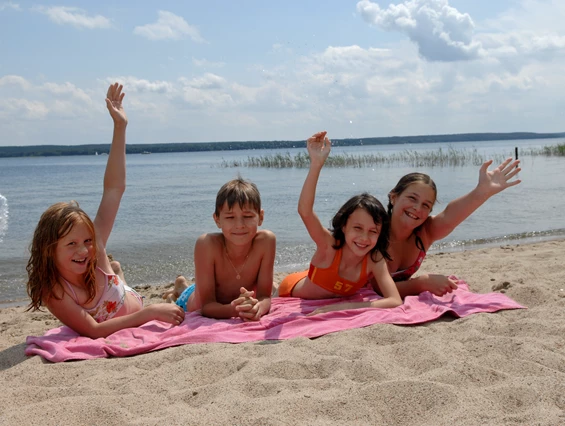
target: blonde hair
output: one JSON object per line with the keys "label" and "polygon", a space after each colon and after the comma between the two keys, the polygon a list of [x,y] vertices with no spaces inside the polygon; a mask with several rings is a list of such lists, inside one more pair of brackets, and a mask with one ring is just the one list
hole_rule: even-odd
{"label": "blonde hair", "polygon": [[27,291],[31,301],[27,309],[37,310],[51,298],[54,297],[59,300],[54,291],[55,286],[59,285],[59,273],[55,264],[55,252],[58,241],[69,233],[75,224],[82,223],[86,225],[92,236],[93,256],[89,259],[86,271],[84,275],[84,282],[88,297],[87,303],[95,297],[95,275],[97,247],[94,225],[88,215],[81,209],[76,201],[54,203],[43,213],[36,227],[30,247],[30,256],[26,268],[28,274]]}

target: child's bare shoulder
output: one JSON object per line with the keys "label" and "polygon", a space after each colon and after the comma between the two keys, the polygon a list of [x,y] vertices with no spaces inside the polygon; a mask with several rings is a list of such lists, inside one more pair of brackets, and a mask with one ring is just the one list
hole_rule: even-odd
{"label": "child's bare shoulder", "polygon": [[259,230],[254,238],[254,242],[256,243],[263,244],[275,244],[276,242],[276,238],[275,234],[271,231],[270,230],[262,229],[263,230]]}
{"label": "child's bare shoulder", "polygon": [[224,238],[222,233],[207,233],[199,236],[196,242],[195,246],[195,250],[199,249],[206,250],[215,250],[219,248],[223,250],[224,244]]}

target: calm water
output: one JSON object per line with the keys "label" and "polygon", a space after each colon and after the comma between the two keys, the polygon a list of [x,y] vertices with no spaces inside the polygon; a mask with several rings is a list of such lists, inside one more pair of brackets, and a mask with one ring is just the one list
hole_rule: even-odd
{"label": "calm water", "polygon": [[[278,151],[236,151],[139,155],[127,155],[128,184],[107,250],[122,262],[129,285],[162,283],[172,281],[177,274],[193,275],[193,245],[200,234],[216,230],[212,217],[216,193],[222,184],[240,174],[256,183],[261,191],[265,218],[263,227],[276,232],[278,242],[276,271],[291,271],[307,266],[314,248],[296,211],[298,197],[307,169],[273,169],[221,168],[222,161],[244,160],[249,156],[259,156]],[[0,301],[24,299],[28,247],[36,224],[43,211],[54,202],[75,199],[93,218],[100,200],[107,155],[85,157],[24,158],[0,159]],[[435,250],[450,250],[510,241],[565,237],[565,224],[561,212],[565,211],[565,158],[526,157],[522,158],[521,184],[492,198],[449,236],[434,246]],[[416,170],[406,165],[362,168],[324,169],[319,182],[315,209],[324,223],[328,223],[335,212],[350,196],[363,191],[371,192],[385,204],[386,195],[402,175]],[[440,204],[436,205],[434,213],[441,211],[449,201],[471,190],[477,184],[478,166],[422,168],[417,170],[431,175],[437,184]],[[451,145],[457,149],[477,149],[479,153],[489,156],[504,153],[511,156],[515,146],[522,148],[553,145],[564,140],[542,140],[458,143]],[[407,149],[421,151],[448,148],[450,144],[416,144],[334,148],[333,152],[346,152],[352,154],[378,152],[389,154]],[[293,154],[300,150],[280,150]]]}

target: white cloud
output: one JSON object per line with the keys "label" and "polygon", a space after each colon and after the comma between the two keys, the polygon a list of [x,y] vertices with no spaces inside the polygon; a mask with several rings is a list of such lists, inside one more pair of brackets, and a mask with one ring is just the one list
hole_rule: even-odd
{"label": "white cloud", "polygon": [[181,82],[187,86],[194,88],[203,89],[221,89],[226,86],[226,81],[223,77],[210,73],[205,73],[202,77],[194,78],[190,80],[186,79],[180,79]]}
{"label": "white cloud", "polygon": [[[19,121],[42,120],[49,116],[50,118],[91,117],[92,113],[100,109],[99,105],[95,105],[88,93],[69,82],[61,83],[47,82],[35,85],[17,74],[0,77],[0,99],[3,99],[0,109],[0,118],[9,119],[15,123]],[[103,106],[103,97],[101,103]]]}
{"label": "white cloud", "polygon": [[397,5],[391,4],[385,9],[381,9],[379,5],[368,0],[362,0],[357,3],[357,10],[367,22],[377,26],[386,31],[394,31],[405,33],[418,47],[419,53],[426,59],[432,61],[455,61],[477,59],[481,54],[481,44],[474,39],[474,32],[475,24],[468,13],[462,13],[450,6],[448,0],[409,0]]}
{"label": "white cloud", "polygon": [[19,4],[11,2],[2,2],[4,3],[0,3],[0,11],[7,10],[5,9],[10,9],[20,11],[21,9]]}
{"label": "white cloud", "polygon": [[77,88],[76,86],[71,83],[67,82],[63,84],[51,83],[48,82],[43,84],[42,88],[46,91],[54,95],[60,96],[64,96],[68,95],[72,98],[79,100],[87,104],[92,104],[92,100],[89,95],[85,93],[82,89]]}
{"label": "white cloud", "polygon": [[220,68],[225,66],[225,62],[218,62],[210,61],[206,59],[202,59],[192,58],[192,62],[194,66],[208,68]]}
{"label": "white cloud", "polygon": [[18,99],[12,98],[3,100],[0,103],[0,117],[5,118],[16,118],[30,120],[41,120],[45,118],[49,112],[48,107],[43,102],[24,99]]}
{"label": "white cloud", "polygon": [[173,91],[173,84],[165,81],[151,81],[131,76],[122,76],[118,77],[110,77],[104,80],[108,84],[112,84],[116,81],[124,85],[124,93],[132,92],[142,93],[146,92],[161,93],[169,93]]}
{"label": "white cloud", "polygon": [[159,16],[157,22],[140,26],[134,28],[134,34],[142,36],[152,40],[163,40],[168,39],[177,40],[185,38],[187,36],[196,42],[203,42],[204,40],[200,35],[197,28],[188,24],[183,18],[167,11],[158,11]]}
{"label": "white cloud", "polygon": [[20,88],[24,89],[24,90],[29,88],[30,84],[27,80],[20,76],[14,75],[5,75],[7,76],[0,77],[0,87],[3,86],[20,86]]}
{"label": "white cloud", "polygon": [[109,19],[101,15],[89,16],[81,9],[73,7],[58,6],[48,7],[39,6],[32,9],[46,15],[53,22],[60,25],[71,25],[77,28],[95,29],[98,28],[107,28],[111,27]]}

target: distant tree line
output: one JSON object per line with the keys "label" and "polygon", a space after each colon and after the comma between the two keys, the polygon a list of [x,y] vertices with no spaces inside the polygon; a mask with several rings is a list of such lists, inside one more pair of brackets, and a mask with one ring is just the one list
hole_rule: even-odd
{"label": "distant tree line", "polygon": [[[442,142],[488,141],[561,138],[565,137],[565,133],[548,133],[515,132],[511,133],[475,133],[413,136],[387,137],[353,138],[331,140],[334,146],[354,146],[388,144],[410,144]],[[126,145],[126,153],[131,154],[212,151],[246,150],[255,149],[285,149],[305,147],[307,142],[302,141],[246,141],[224,142],[178,143],[130,144]],[[45,145],[0,147],[0,157],[21,157],[91,155],[109,153],[110,144],[93,144],[89,145]]]}

